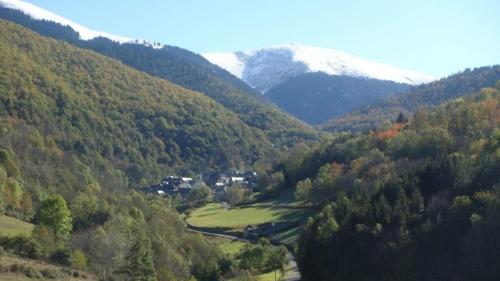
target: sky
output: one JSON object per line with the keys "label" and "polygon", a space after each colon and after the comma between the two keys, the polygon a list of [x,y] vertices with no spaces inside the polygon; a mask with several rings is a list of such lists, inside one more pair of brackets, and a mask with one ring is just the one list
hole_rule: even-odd
{"label": "sky", "polygon": [[123,36],[182,47],[198,53],[217,51],[224,52],[255,49],[273,45],[294,43],[341,50],[368,59],[441,77],[469,68],[487,65],[500,64],[500,1],[496,0],[372,0],[342,0],[210,0],[143,0],[139,1],[125,0],[26,0],[29,2],[93,29]]}

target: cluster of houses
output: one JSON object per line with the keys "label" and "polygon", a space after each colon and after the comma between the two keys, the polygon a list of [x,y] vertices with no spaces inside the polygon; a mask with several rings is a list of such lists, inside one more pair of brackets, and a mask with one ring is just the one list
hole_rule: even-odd
{"label": "cluster of houses", "polygon": [[163,178],[160,183],[149,186],[144,189],[145,192],[157,194],[161,196],[168,196],[166,195],[174,196],[178,194],[184,196],[190,193],[193,187],[194,180],[192,178],[188,177],[170,176],[166,176],[168,177]]}
{"label": "cluster of houses", "polygon": [[209,175],[207,183],[203,182],[203,177],[200,175],[194,179],[190,177],[174,176],[168,176],[161,180],[160,184],[155,184],[144,188],[144,191],[150,193],[154,193],[161,196],[186,196],[194,189],[202,186],[206,186],[210,188],[212,192],[214,200],[221,202],[224,194],[228,189],[237,185],[253,190],[257,187],[257,179],[258,181],[257,173],[253,171],[231,171],[233,172],[222,173],[214,175]]}
{"label": "cluster of houses", "polygon": [[252,171],[236,171],[232,173],[227,173],[221,174],[217,177],[216,181],[211,184],[211,188],[213,193],[213,197],[215,201],[222,201],[224,194],[228,189],[237,185],[248,189],[253,190],[257,187],[257,179],[258,181],[257,173]]}

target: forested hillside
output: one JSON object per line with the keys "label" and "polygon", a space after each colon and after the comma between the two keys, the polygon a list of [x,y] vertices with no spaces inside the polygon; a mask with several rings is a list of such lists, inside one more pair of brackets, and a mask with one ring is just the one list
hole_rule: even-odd
{"label": "forested hillside", "polygon": [[482,88],[494,86],[496,81],[500,79],[500,66],[496,65],[466,70],[434,82],[413,88],[407,92],[399,94],[387,100],[376,104],[363,107],[339,117],[333,118],[321,126],[324,130],[333,132],[344,131],[364,131],[390,125],[398,116],[400,112],[409,117],[418,109],[424,107],[431,108],[437,106],[446,101],[477,91]]}
{"label": "forested hillside", "polygon": [[79,34],[69,27],[48,21],[33,19],[19,11],[0,7],[0,17],[27,27],[43,35],[68,42],[79,47],[90,49],[102,54],[116,59],[125,64],[154,76],[162,78],[189,89],[200,92],[219,102],[225,107],[237,114],[239,118],[249,126],[261,129],[274,145],[290,146],[295,143],[304,140],[316,140],[320,137],[314,130],[283,112],[274,106],[264,101],[259,94],[243,82],[226,71],[210,63],[201,56],[177,47],[166,46],[158,50],[143,44],[120,44],[105,38],[97,38],[87,41],[79,39]]}
{"label": "forested hillside", "polygon": [[263,135],[240,121],[236,115],[205,96],[182,88],[127,67],[120,63],[87,50],[82,50],[65,43],[45,38],[17,25],[4,21],[0,21],[0,187],[0,212],[35,223],[32,237],[0,237],[0,246],[7,251],[23,257],[48,260],[52,262],[94,272],[102,279],[121,276],[125,278],[157,278],[161,280],[188,280],[194,276],[197,280],[207,280],[222,273],[223,256],[220,251],[200,237],[187,234],[183,223],[167,199],[147,197],[128,188],[155,182],[167,173],[175,171],[185,172],[202,167],[208,169],[251,162],[268,154],[267,150],[271,145]]}
{"label": "forested hillside", "polygon": [[494,88],[486,88],[469,97],[456,99],[432,110],[419,110],[409,122],[397,123],[388,128],[365,134],[339,134],[334,141],[310,152],[297,152],[281,166],[288,186],[296,186],[295,195],[304,205],[320,207],[322,211],[309,221],[299,241],[297,258],[303,280],[461,280],[499,280],[500,230],[500,114],[500,80]]}
{"label": "forested hillside", "polygon": [[292,115],[310,124],[316,125],[321,124],[336,116],[349,112],[355,108],[368,104],[372,104],[385,98],[410,89],[409,85],[380,80],[364,78],[359,78],[347,76],[336,76],[318,72],[304,74],[291,78],[266,92],[265,96],[281,108]]}
{"label": "forested hillside", "polygon": [[5,146],[9,146],[18,157],[22,157],[26,150],[25,142],[33,141],[42,148],[49,145],[61,152],[61,157],[67,152],[74,153],[88,165],[98,167],[98,163],[105,161],[107,166],[124,171],[131,184],[143,184],[152,179],[157,179],[167,171],[200,167],[215,168],[231,164],[251,163],[265,154],[270,145],[263,134],[241,122],[235,114],[200,94],[186,90],[160,79],[154,78],[124,66],[119,63],[87,51],[77,49],[68,45],[44,38],[2,21],[1,45],[2,55],[1,103],[4,132],[1,139]]}

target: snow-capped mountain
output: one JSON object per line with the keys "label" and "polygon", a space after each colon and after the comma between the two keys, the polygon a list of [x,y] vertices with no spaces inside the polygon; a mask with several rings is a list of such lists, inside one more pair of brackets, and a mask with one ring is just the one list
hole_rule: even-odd
{"label": "snow-capped mountain", "polygon": [[211,62],[220,66],[259,90],[264,92],[294,76],[311,72],[323,72],[332,75],[344,75],[356,77],[364,77],[416,85],[433,81],[435,77],[367,60],[338,50],[321,48],[296,44],[289,44],[249,51],[242,51],[231,53],[207,53],[201,54]]}
{"label": "snow-capped mountain", "polygon": [[85,40],[89,40],[98,37],[104,37],[122,43],[133,42],[137,42],[136,40],[129,38],[121,36],[111,34],[104,32],[92,30],[86,27],[71,21],[65,18],[43,9],[37,6],[23,1],[15,0],[0,0],[0,6],[11,9],[19,10],[26,14],[35,19],[52,21],[60,24],[69,26],[73,29],[79,33],[81,39]]}

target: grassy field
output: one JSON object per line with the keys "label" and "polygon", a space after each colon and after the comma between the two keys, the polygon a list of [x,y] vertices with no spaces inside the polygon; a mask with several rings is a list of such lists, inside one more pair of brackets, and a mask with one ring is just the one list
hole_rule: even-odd
{"label": "grassy field", "polygon": [[221,228],[225,231],[240,231],[249,224],[254,226],[265,223],[276,221],[281,221],[294,222],[300,224],[300,226],[271,235],[270,239],[287,244],[293,244],[297,239],[303,226],[311,212],[305,209],[299,208],[293,200],[287,198],[279,200],[258,202],[253,204],[240,206],[233,208],[225,209],[220,203],[211,203],[201,208],[193,210],[190,215],[186,220],[190,224],[198,227],[217,228]]}
{"label": "grassy field", "polygon": [[29,223],[19,220],[15,218],[9,217],[2,215],[0,215],[0,236],[10,236],[23,235],[27,236],[30,235],[33,228],[33,225]]}
{"label": "grassy field", "polygon": [[255,225],[275,221],[296,221],[308,214],[303,209],[297,208],[285,201],[280,201],[265,201],[247,205],[239,206],[234,208],[226,209],[219,203],[210,203],[203,207],[193,211],[187,221],[191,225],[203,227],[217,227],[233,229],[242,229],[248,225]]}
{"label": "grassy field", "polygon": [[300,235],[306,221],[304,219],[301,224],[299,226],[280,232],[273,234],[268,238],[274,241],[277,241],[284,244],[291,245],[295,243]]}

